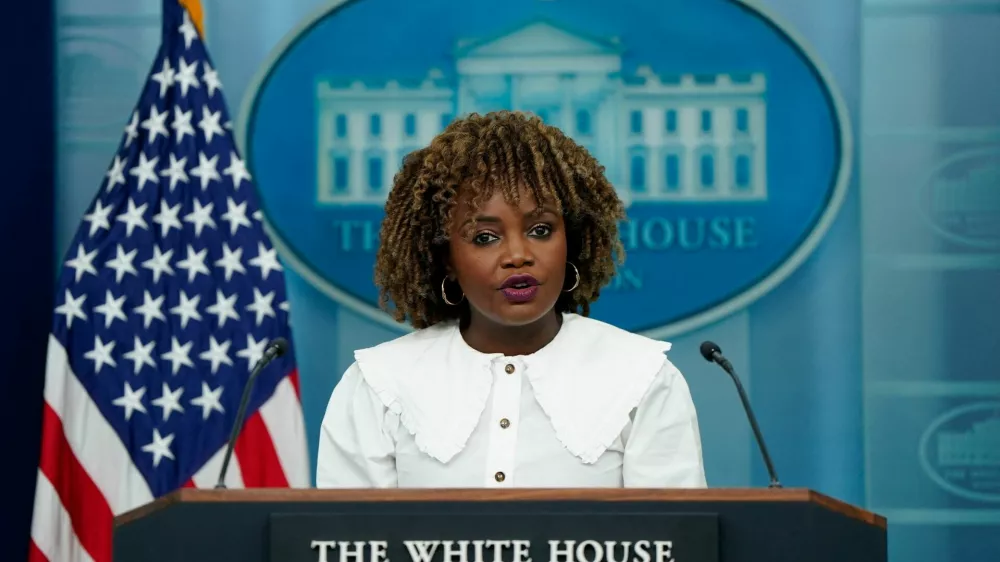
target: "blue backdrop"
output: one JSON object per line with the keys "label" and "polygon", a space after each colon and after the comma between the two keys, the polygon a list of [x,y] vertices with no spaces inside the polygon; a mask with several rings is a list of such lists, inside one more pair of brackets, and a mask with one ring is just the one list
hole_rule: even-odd
{"label": "blue backdrop", "polygon": [[[378,185],[387,181],[408,134],[372,146],[370,112],[381,112],[380,130],[408,130],[406,112],[413,112],[416,143],[456,109],[513,103],[510,87],[492,87],[475,48],[505,49],[528,16],[543,15],[566,34],[531,27],[529,37],[587,57],[583,72],[620,63],[619,114],[631,115],[630,88],[660,80],[665,105],[639,107],[644,128],[629,138],[629,120],[592,142],[632,201],[631,215],[675,226],[695,212],[731,219],[750,216],[760,245],[690,255],[638,245],[625,282],[608,296],[631,311],[615,319],[675,343],[671,355],[689,380],[701,420],[709,482],[714,486],[759,486],[768,483],[734,390],[724,374],[697,355],[700,340],[719,341],[745,381],[783,483],[813,488],[889,516],[891,560],[984,561],[1000,559],[1000,373],[989,360],[1000,348],[1000,64],[1000,3],[968,0],[768,0],[757,3],[800,37],[827,73],[847,118],[838,130],[850,132],[849,155],[835,153],[837,110],[801,94],[805,87],[779,77],[794,64],[786,41],[718,0],[659,2],[631,0],[617,13],[602,12],[601,3],[556,0],[518,1],[492,20],[446,0],[413,3],[356,0],[333,12],[324,0],[204,0],[207,41],[232,109],[242,108],[239,130],[271,222],[281,234],[311,447],[331,390],[358,349],[403,333],[371,312],[363,284],[370,268],[371,224],[377,224]],[[12,131],[0,153],[10,193],[0,221],[14,273],[3,278],[17,329],[5,328],[2,351],[14,362],[3,375],[2,411],[9,428],[38,418],[53,272],[103,175],[158,42],[160,0],[64,0],[53,15],[50,2],[25,3],[0,45],[23,55],[3,58],[0,69],[26,87],[0,89]],[[754,181],[727,210],[670,190],[670,137],[652,133],[648,122],[670,133],[668,111],[676,108],[681,132],[703,122],[677,94],[687,73],[750,78],[713,107],[713,122],[740,130],[738,111],[748,109],[747,137],[712,137],[718,151],[708,152],[734,174],[740,155],[766,153],[767,181]],[[18,560],[26,549],[38,432],[14,433],[15,475],[4,542]],[[585,135],[564,104],[537,94],[546,88],[524,82],[522,102]],[[392,79],[400,89],[425,88],[427,104],[404,101],[373,108],[372,97],[350,93],[386,88]],[[419,42],[390,15],[411,10],[436,28],[435,41]],[[733,296],[754,285],[769,289],[696,314],[679,309],[693,298]],[[795,223],[753,214],[757,207],[785,208],[780,197],[800,197]],[[576,109],[592,102],[595,129],[602,114],[585,86],[574,86],[569,95]],[[317,230],[297,233],[286,228],[294,212],[315,221]],[[761,274],[739,283],[741,256],[753,256]],[[842,194],[831,224],[814,228],[834,194]],[[812,231],[816,245],[799,260],[788,256]],[[281,129],[266,129],[298,108],[305,120]],[[766,284],[758,278],[786,261],[797,266]],[[635,182],[637,155],[648,174],[661,184]],[[754,133],[761,105],[766,106],[767,138]],[[782,118],[816,117],[807,127],[782,127]],[[836,190],[836,163],[849,167],[843,191]],[[785,252],[752,253],[781,238]],[[295,38],[320,46],[292,55]],[[762,49],[734,56],[740,40]],[[751,77],[761,69],[768,78],[763,93]],[[704,177],[696,164],[684,185]],[[689,277],[673,286],[664,271]],[[313,33],[307,22],[321,22],[330,30]],[[640,319],[646,301],[661,306]],[[477,72],[486,79],[463,82],[462,76]],[[690,99],[716,99],[705,89]],[[349,175],[359,165],[367,180]]]}

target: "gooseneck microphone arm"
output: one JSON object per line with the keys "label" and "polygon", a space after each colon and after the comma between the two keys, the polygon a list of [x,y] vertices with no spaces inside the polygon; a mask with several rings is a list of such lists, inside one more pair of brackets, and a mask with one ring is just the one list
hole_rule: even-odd
{"label": "gooseneck microphone arm", "polygon": [[742,385],[730,362],[723,356],[718,345],[710,341],[706,341],[701,344],[700,349],[701,354],[707,361],[716,363],[728,373],[734,382],[764,461],[770,478],[769,488],[781,488],[776,472],[748,398]]}
{"label": "gooseneck microphone arm", "polygon": [[215,489],[226,489],[224,481],[237,439],[242,427],[253,385],[256,378],[259,374],[270,362],[284,354],[288,348],[288,342],[284,338],[278,337],[267,346],[261,358],[255,366],[247,380],[231,432],[223,462]]}

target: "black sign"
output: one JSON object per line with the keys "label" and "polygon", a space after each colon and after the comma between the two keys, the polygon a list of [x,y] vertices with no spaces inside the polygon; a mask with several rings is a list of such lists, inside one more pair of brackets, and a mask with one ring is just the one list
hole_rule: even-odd
{"label": "black sign", "polygon": [[553,513],[506,510],[502,513],[451,513],[365,514],[342,512],[314,514],[298,513],[274,514],[270,516],[270,562],[718,562],[718,517],[714,514],[680,514],[631,512],[599,513]]}

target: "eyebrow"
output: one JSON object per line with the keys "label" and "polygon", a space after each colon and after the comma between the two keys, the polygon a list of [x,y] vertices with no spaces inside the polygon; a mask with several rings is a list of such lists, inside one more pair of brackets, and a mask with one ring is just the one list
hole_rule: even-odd
{"label": "eyebrow", "polygon": [[[535,218],[547,214],[555,214],[555,211],[547,207],[541,206],[523,214],[524,217],[529,218]],[[474,222],[472,221],[483,223],[498,223],[502,222],[500,218],[489,215],[480,215],[472,219],[468,219],[465,223]]]}

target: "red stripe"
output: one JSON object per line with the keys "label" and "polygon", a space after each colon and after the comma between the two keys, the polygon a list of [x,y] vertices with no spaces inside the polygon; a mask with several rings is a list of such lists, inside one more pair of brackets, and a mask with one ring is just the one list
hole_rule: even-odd
{"label": "red stripe", "polygon": [[196,486],[193,480],[189,479],[182,487],[183,488],[196,488]]}
{"label": "red stripe", "polygon": [[34,540],[31,540],[29,544],[28,562],[50,562],[43,552],[39,549]]}
{"label": "red stripe", "polygon": [[240,466],[244,487],[248,488],[271,487],[288,487],[289,485],[271,438],[259,411],[248,418],[236,442],[234,451]]}
{"label": "red stripe", "polygon": [[300,388],[299,373],[296,367],[288,376],[288,377],[295,390],[296,397],[301,400]]}
{"label": "red stripe", "polygon": [[113,514],[104,496],[75,456],[65,436],[61,420],[49,404],[45,402],[43,413],[42,453],[40,461],[40,470],[51,483],[70,518],[73,530],[81,544],[95,562],[105,562],[111,560]]}

